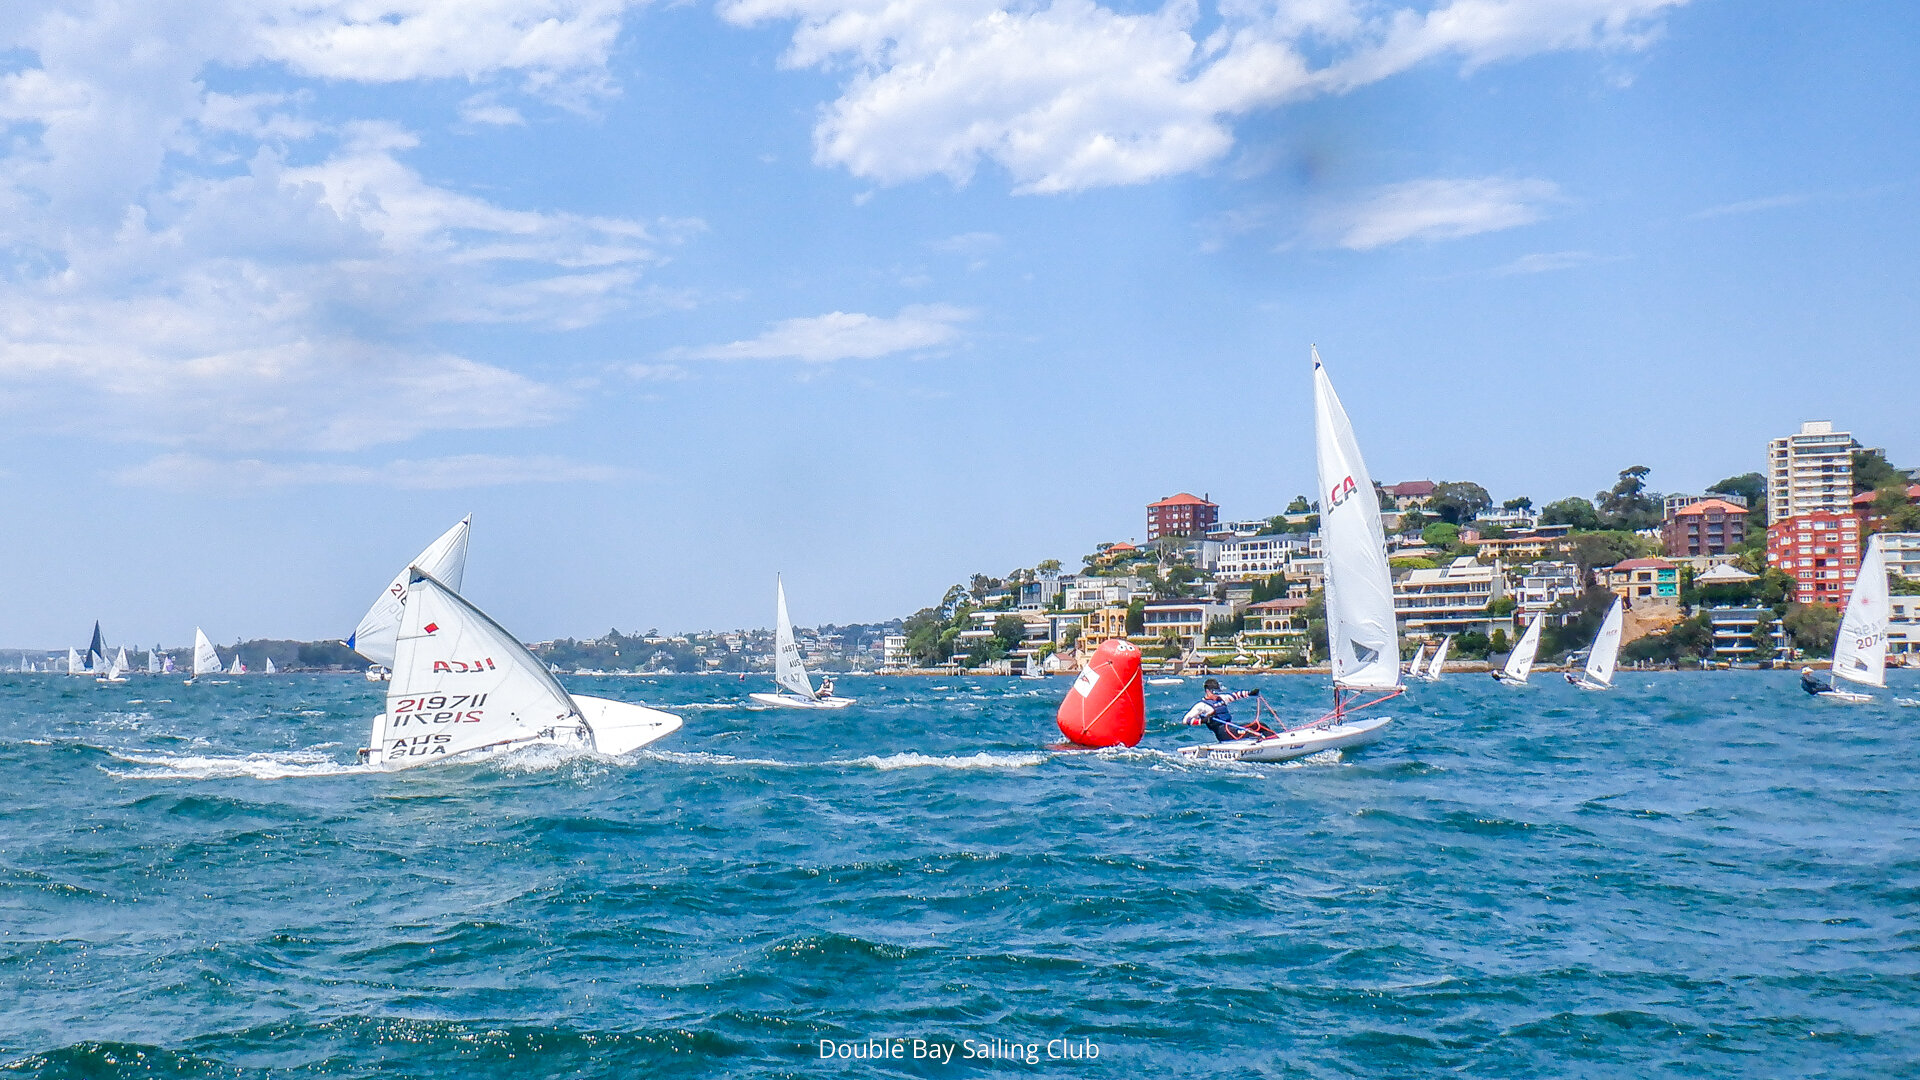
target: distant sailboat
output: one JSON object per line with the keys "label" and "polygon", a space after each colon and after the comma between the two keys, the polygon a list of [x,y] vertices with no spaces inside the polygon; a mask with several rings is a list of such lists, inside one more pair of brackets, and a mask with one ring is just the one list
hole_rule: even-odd
{"label": "distant sailboat", "polygon": [[1363,746],[1379,740],[1391,718],[1383,716],[1356,719],[1354,713],[1402,694],[1399,641],[1393,606],[1392,585],[1376,491],[1358,447],[1348,415],[1333,388],[1315,348],[1313,356],[1316,458],[1322,504],[1321,531],[1325,553],[1325,607],[1334,696],[1332,711],[1301,726],[1263,737],[1251,737],[1181,748],[1180,753],[1193,758],[1277,762],[1331,750]]}
{"label": "distant sailboat", "polygon": [[219,673],[224,669],[214,645],[201,629],[196,626],[192,673],[193,678]]}
{"label": "distant sailboat", "polygon": [[175,662],[170,654],[163,657],[162,664],[162,674],[171,674],[175,672]]}
{"label": "distant sailboat", "polygon": [[85,672],[80,655],[76,650],[70,647],[68,651],[67,664],[67,675],[81,675]]}
{"label": "distant sailboat", "polygon": [[272,675],[277,673],[275,666],[270,656],[265,662],[263,670],[263,674],[268,675]]}
{"label": "distant sailboat", "polygon": [[1603,690],[1611,688],[1623,635],[1623,604],[1617,597],[1609,609],[1598,632],[1582,674],[1577,676],[1571,673],[1565,674],[1568,681],[1585,690]]}
{"label": "distant sailboat", "polygon": [[226,673],[230,675],[239,675],[244,674],[248,671],[241,659],[240,655],[236,646],[236,651],[231,665],[228,669]]}
{"label": "distant sailboat", "polygon": [[[1862,686],[1884,688],[1887,639],[1891,610],[1887,571],[1880,535],[1869,538],[1838,632],[1833,653],[1832,675]],[[1871,694],[1841,688],[1837,683],[1830,683],[1815,695],[1822,700],[1852,704],[1870,703],[1875,700]],[[1810,675],[1803,671],[1803,681]]]}
{"label": "distant sailboat", "polygon": [[1539,648],[1544,619],[1544,612],[1535,615],[1510,657],[1504,669],[1491,672],[1494,678],[1505,685],[1522,686],[1526,685]]}
{"label": "distant sailboat", "polygon": [[162,674],[161,659],[161,647],[157,644],[148,652],[145,670],[148,674]]}
{"label": "distant sailboat", "polygon": [[796,708],[833,709],[844,708],[854,703],[852,699],[831,696],[830,681],[824,682],[822,690],[816,692],[800,654],[788,611],[783,582],[777,574],[776,581],[775,680],[788,693],[751,693],[747,696],[754,701],[769,705]]}
{"label": "distant sailboat", "polygon": [[1447,635],[1443,639],[1434,656],[1429,663],[1427,672],[1421,676],[1424,680],[1432,682],[1440,681],[1443,673],[1447,655],[1454,635]]}
{"label": "distant sailboat", "polygon": [[385,710],[372,724],[369,748],[360,752],[368,764],[394,770],[542,745],[582,749],[609,755],[625,754],[665,736],[681,726],[680,717],[629,703],[569,693],[520,641],[456,593],[415,568],[409,571]]}
{"label": "distant sailboat", "polygon": [[374,602],[344,644],[373,663],[367,674],[369,681],[379,681],[388,678],[395,659],[396,639],[406,598],[409,573],[416,568],[455,592],[461,589],[470,533],[470,514],[434,541],[398,574]]}
{"label": "distant sailboat", "polygon": [[118,651],[112,660],[104,675],[97,678],[96,682],[109,683],[122,683],[127,681],[125,675],[128,668],[128,661],[124,645]]}
{"label": "distant sailboat", "polygon": [[90,644],[85,655],[85,669],[89,672],[98,672],[104,670],[106,662],[104,641],[100,623],[96,621]]}
{"label": "distant sailboat", "polygon": [[1418,647],[1415,655],[1409,663],[1407,675],[1412,678],[1423,678],[1423,667],[1427,659],[1427,645],[1423,642]]}

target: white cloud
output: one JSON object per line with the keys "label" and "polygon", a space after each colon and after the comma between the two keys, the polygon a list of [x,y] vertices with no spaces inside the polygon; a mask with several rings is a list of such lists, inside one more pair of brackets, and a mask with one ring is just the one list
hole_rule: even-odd
{"label": "white cloud", "polygon": [[1087,0],[1004,5],[996,0],[721,0],[721,15],[742,26],[789,19],[798,23],[785,64],[848,72],[839,98],[824,108],[814,131],[816,159],[885,184],[937,174],[965,183],[985,162],[1003,167],[1021,192],[1060,192],[1143,181],[1200,168],[1220,159],[1233,144],[1231,121],[1252,111],[1371,84],[1434,58],[1458,56],[1467,67],[1559,49],[1642,49],[1658,34],[1661,13],[1687,0],[1469,0],[1398,6],[1376,0],[1218,0],[1210,10],[1194,0],[1167,0],[1157,11],[1125,12]]}
{"label": "white cloud", "polygon": [[1786,194],[1739,201],[1707,208],[1690,216],[1696,219],[1708,219],[1721,216],[1740,215],[1800,205],[1810,200],[1807,195]]}
{"label": "white cloud", "polygon": [[932,242],[927,246],[936,251],[973,258],[980,258],[998,249],[1002,244],[1002,237],[994,232],[975,231],[955,235]]}
{"label": "white cloud", "polygon": [[525,126],[526,120],[518,108],[501,104],[490,95],[476,95],[461,102],[460,118],[468,123],[489,126]]}
{"label": "white cloud", "polygon": [[768,359],[793,359],[815,364],[847,359],[869,359],[932,348],[949,343],[959,335],[958,323],[971,317],[970,311],[948,305],[909,305],[893,318],[835,311],[819,316],[784,320],[757,337],[714,346],[677,350],[673,355],[696,359],[729,360]]}
{"label": "white cloud", "polygon": [[624,474],[616,468],[548,456],[520,457],[474,454],[418,459],[397,459],[373,466],[319,462],[271,462],[255,458],[222,460],[188,453],[166,454],[115,474],[113,480],[124,485],[173,491],[206,491],[237,492],[312,486],[370,486],[409,490],[438,490],[548,483],[602,483],[618,479]]}
{"label": "white cloud", "polygon": [[1495,276],[1525,275],[1551,272],[1604,263],[1623,261],[1623,256],[1600,256],[1589,251],[1570,251],[1526,254],[1490,271]]}
{"label": "white cloud", "polygon": [[[0,154],[0,249],[10,256],[0,276],[0,381],[12,425],[167,445],[338,450],[405,441],[433,431],[550,423],[572,408],[573,397],[535,377],[430,344],[440,328],[505,322],[559,329],[588,325],[617,310],[673,302],[641,279],[697,222],[644,222],[516,207],[429,181],[406,161],[418,136],[381,120],[316,122],[307,114],[317,90],[205,90],[204,72],[279,62],[300,73],[360,81],[518,74],[532,90],[558,98],[603,89],[605,59],[625,4],[608,0],[269,0],[199,5],[93,5],[53,1],[0,22],[0,46],[26,58],[19,70],[0,76],[0,122],[17,122]],[[468,99],[469,109],[508,109],[487,91]]]}
{"label": "white cloud", "polygon": [[1479,178],[1475,179],[1426,179],[1385,186],[1360,199],[1324,209],[1315,214],[1308,231],[1319,242],[1362,252],[1410,240],[1452,239],[1521,226],[1539,220],[1550,205],[1560,200],[1558,188],[1549,181],[1530,179]]}

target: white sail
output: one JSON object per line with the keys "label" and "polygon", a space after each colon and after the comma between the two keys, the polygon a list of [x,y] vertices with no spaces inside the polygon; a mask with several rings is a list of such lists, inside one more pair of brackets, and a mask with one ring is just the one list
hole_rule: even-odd
{"label": "white sail", "polygon": [[228,669],[227,673],[233,675],[245,674],[247,670],[241,659],[240,653],[236,650],[231,666]]}
{"label": "white sail", "polygon": [[194,677],[222,672],[222,664],[214,646],[201,629],[196,626],[192,673]]}
{"label": "white sail", "polygon": [[270,657],[265,662],[263,673],[270,675],[276,673],[276,668]]}
{"label": "white sail", "polygon": [[108,666],[107,677],[110,680],[120,680],[129,669],[129,665],[125,647],[121,646]]}
{"label": "white sail", "polygon": [[1889,585],[1880,535],[1870,537],[1840,625],[1834,650],[1832,669],[1834,675],[1862,685],[1883,687],[1890,612]]}
{"label": "white sail", "polygon": [[348,647],[376,664],[391,667],[395,662],[395,641],[408,591],[408,576],[411,569],[417,568],[455,592],[461,589],[472,517],[468,515],[433,542],[393,579],[389,586],[372,605],[345,643]]}
{"label": "white sail", "polygon": [[161,647],[157,644],[149,651],[145,671],[149,674],[161,674]]}
{"label": "white sail", "polygon": [[1315,390],[1315,427],[1321,507],[1320,526],[1325,552],[1327,626],[1335,687],[1389,689],[1401,686],[1398,640],[1393,604],[1392,585],[1375,488],[1359,451],[1348,416],[1333,389],[1315,349],[1313,355]]}
{"label": "white sail", "polygon": [[85,673],[80,655],[74,648],[70,647],[68,651],[67,670],[68,675],[79,675]]}
{"label": "white sail", "polygon": [[1510,656],[1504,670],[1505,677],[1514,682],[1524,683],[1528,680],[1539,646],[1544,619],[1544,612],[1535,616]]}
{"label": "white sail", "polygon": [[790,692],[812,699],[816,694],[799,652],[788,611],[783,582],[777,575],[776,584],[777,593],[776,620],[775,681]]}
{"label": "white sail", "polygon": [[1411,677],[1421,677],[1427,660],[1427,645],[1423,642],[1418,647],[1415,655],[1410,662],[1407,674]]}
{"label": "white sail", "polygon": [[1589,654],[1584,673],[1586,682],[1590,685],[1609,687],[1614,676],[1623,633],[1623,608],[1621,600],[1616,598],[1602,623]]}
{"label": "white sail", "polygon": [[1446,657],[1453,639],[1453,635],[1447,635],[1443,639],[1428,667],[1427,679],[1438,681],[1443,673]]}
{"label": "white sail", "polygon": [[577,704],[547,669],[517,639],[451,589],[412,568],[402,611],[386,712],[375,721],[369,761],[393,769],[429,764],[461,753],[533,741],[554,742],[571,735],[591,746],[591,732]]}

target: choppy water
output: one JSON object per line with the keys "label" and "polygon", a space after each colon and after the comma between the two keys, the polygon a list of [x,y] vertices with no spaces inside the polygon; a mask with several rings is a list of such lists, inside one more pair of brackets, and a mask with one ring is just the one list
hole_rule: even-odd
{"label": "choppy water", "polygon": [[[1549,676],[1521,692],[1467,677],[1411,691],[1385,744],[1287,766],[1188,765],[1165,751],[1202,733],[1176,724],[1194,686],[1150,690],[1150,750],[1052,755],[1052,711],[1067,681],[844,679],[861,704],[842,712],[757,711],[733,703],[760,685],[701,678],[568,680],[596,693],[685,708],[686,729],[629,760],[541,757],[379,776],[351,764],[381,690],[356,679],[293,676],[190,687],[159,679],[111,687],[55,676],[0,676],[0,1075],[14,1076],[383,1077],[955,1075],[973,1073],[1217,1076],[1913,1076],[1920,1058],[1920,709],[1811,704],[1788,673],[1624,674],[1618,693],[1585,695]],[[906,1039],[901,1060],[821,1062],[819,1044]],[[1316,678],[1263,679],[1269,696],[1304,712],[1325,695]],[[995,1041],[1038,1046],[1037,1062],[964,1056]],[[950,1064],[912,1060],[914,1039],[961,1047]],[[1899,694],[1920,696],[1913,673],[1899,673]]]}

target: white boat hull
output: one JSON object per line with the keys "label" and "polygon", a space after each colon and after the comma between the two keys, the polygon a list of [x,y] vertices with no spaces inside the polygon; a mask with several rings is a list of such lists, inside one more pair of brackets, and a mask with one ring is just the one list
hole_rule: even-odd
{"label": "white boat hull", "polygon": [[1146,685],[1160,686],[1181,685],[1185,682],[1184,678],[1176,677],[1158,677],[1145,679]]}
{"label": "white boat hull", "polygon": [[1816,699],[1831,702],[1849,704],[1868,704],[1874,702],[1875,698],[1871,695],[1837,688],[1823,691],[1815,695]]}
{"label": "white boat hull", "polygon": [[[595,752],[611,756],[625,755],[665,736],[682,727],[681,717],[627,702],[582,695],[570,695],[592,731],[576,726],[561,726],[533,737],[515,738],[443,756],[428,739],[409,747],[389,746],[378,765],[385,770],[395,771],[425,764],[475,760],[539,746]],[[384,742],[385,714],[376,720],[374,740]],[[362,751],[363,761],[369,752]]]}
{"label": "white boat hull", "polygon": [[854,703],[855,699],[832,697],[821,699],[812,699],[793,694],[755,692],[748,695],[751,700],[770,706],[805,709],[838,709],[847,707]]}
{"label": "white boat hull", "polygon": [[1384,736],[1384,730],[1391,721],[1391,717],[1374,717],[1282,733],[1269,738],[1236,740],[1181,748],[1180,753],[1190,759],[1265,762],[1283,762],[1330,750],[1342,750],[1369,745]]}

